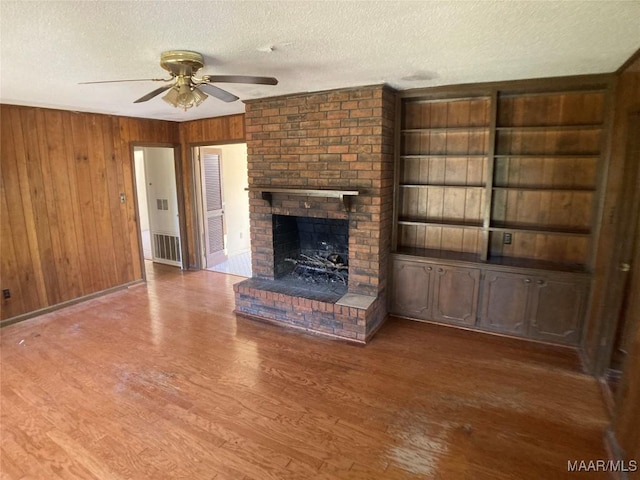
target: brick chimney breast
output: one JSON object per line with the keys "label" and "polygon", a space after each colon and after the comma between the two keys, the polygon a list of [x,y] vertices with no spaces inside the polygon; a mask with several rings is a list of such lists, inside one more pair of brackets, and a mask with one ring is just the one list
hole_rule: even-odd
{"label": "brick chimney breast", "polygon": [[[270,206],[258,191],[250,191],[250,220],[253,278],[236,285],[236,312],[313,332],[364,343],[380,327],[386,315],[386,295],[392,224],[395,93],[387,87],[380,85],[306,94],[300,94],[246,101],[246,117],[249,187],[312,189],[358,190],[360,195],[353,197],[348,212],[339,198],[273,193]],[[348,220],[348,247],[349,255],[348,292],[343,301],[329,303],[280,292],[274,280],[273,215],[284,215]]]}

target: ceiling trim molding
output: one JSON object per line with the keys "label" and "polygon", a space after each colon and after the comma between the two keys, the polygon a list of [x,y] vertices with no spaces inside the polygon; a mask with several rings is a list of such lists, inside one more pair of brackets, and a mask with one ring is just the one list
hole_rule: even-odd
{"label": "ceiling trim molding", "polygon": [[621,74],[637,60],[640,59],[640,48],[637,49],[618,69],[615,73],[619,75]]}
{"label": "ceiling trim molding", "polygon": [[565,90],[578,89],[605,89],[610,88],[614,81],[615,76],[614,72],[604,74],[598,74],[541,78],[514,80],[491,82],[459,84],[403,90],[399,92],[401,97],[406,98],[417,96],[424,96],[425,92],[434,96],[449,96],[458,91],[467,94],[471,93],[484,96],[494,90],[498,90],[511,93],[518,93],[522,91],[533,93],[561,89]]}

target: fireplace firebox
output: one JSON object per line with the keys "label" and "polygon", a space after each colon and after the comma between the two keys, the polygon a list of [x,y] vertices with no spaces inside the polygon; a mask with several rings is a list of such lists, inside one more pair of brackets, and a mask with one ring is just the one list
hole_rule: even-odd
{"label": "fireplace firebox", "polygon": [[348,284],[348,250],[349,228],[347,220],[278,215],[273,215],[273,226],[274,278],[283,281],[305,284],[309,289],[329,289],[337,293],[346,293]]}

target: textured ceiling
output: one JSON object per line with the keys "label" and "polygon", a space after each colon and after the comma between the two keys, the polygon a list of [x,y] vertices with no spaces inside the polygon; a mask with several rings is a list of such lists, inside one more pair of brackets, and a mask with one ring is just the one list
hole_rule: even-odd
{"label": "textured ceiling", "polygon": [[227,104],[211,97],[200,106],[184,112],[167,105],[160,96],[143,104],[131,103],[160,84],[150,82],[80,85],[76,82],[87,81],[164,77],[165,71],[158,65],[161,51],[181,49],[196,50],[204,55],[206,66],[200,73],[275,76],[281,82],[276,86],[218,84],[244,100],[300,92],[385,83],[399,89],[451,84],[610,72],[614,71],[640,47],[640,1],[354,1],[133,1],[34,2],[1,0],[0,5],[0,102],[180,121],[244,112],[242,101]]}

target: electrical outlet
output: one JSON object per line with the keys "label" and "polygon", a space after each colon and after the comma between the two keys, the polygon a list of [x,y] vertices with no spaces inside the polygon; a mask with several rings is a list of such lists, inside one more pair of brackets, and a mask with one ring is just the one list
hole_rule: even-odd
{"label": "electrical outlet", "polygon": [[11,294],[10,289],[3,289],[2,291],[3,299],[9,299],[11,298]]}
{"label": "electrical outlet", "polygon": [[504,233],[503,236],[503,244],[511,244],[512,242],[512,233]]}

